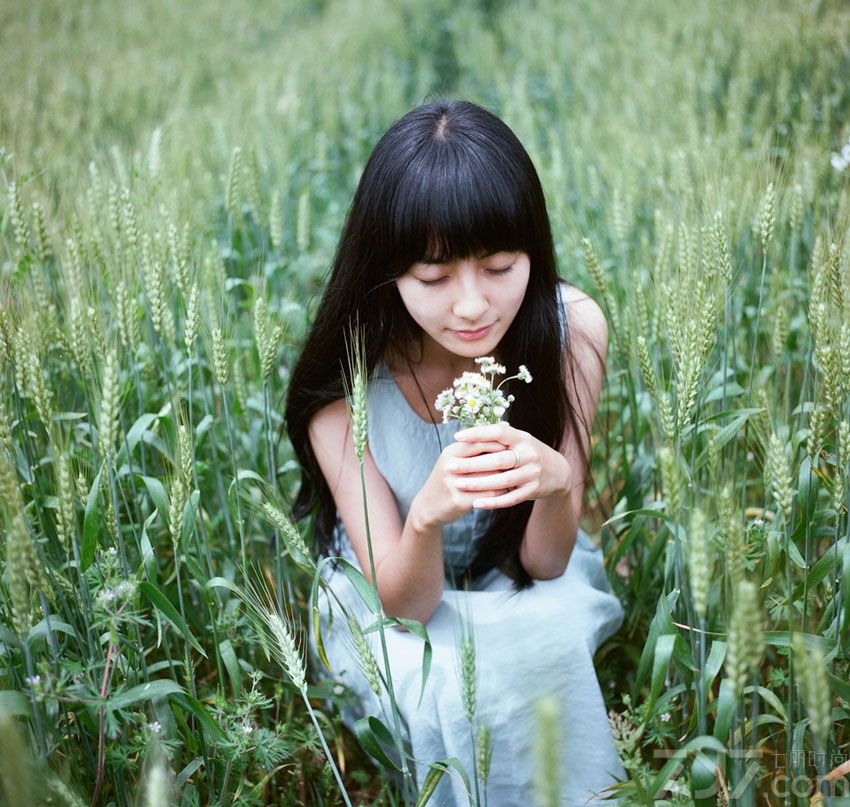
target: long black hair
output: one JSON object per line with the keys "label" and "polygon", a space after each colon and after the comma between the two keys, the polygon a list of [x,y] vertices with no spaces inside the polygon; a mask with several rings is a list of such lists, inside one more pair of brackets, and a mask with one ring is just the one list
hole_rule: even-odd
{"label": "long black hair", "polygon": [[[510,128],[496,116],[472,102],[440,99],[415,108],[391,125],[376,145],[364,169],[343,228],[325,291],[288,387],[285,423],[302,471],[301,487],[292,511],[297,520],[315,513],[315,531],[321,553],[338,554],[340,548],[334,545],[336,506],[308,440],[308,425],[315,412],[344,396],[350,382],[345,337],[346,326],[359,322],[365,347],[366,368],[369,373],[386,353],[416,345],[422,331],[407,312],[393,281],[417,261],[450,261],[503,251],[525,251],[530,257],[530,275],[522,305],[499,346],[500,361],[510,369],[525,363],[534,375],[534,383],[514,385],[510,423],[558,450],[567,425],[579,445],[580,420],[566,392],[562,344],[564,330],[559,318],[558,277],[553,242],[542,186],[530,157]],[[496,510],[488,530],[480,539],[468,572],[473,577],[498,566],[522,589],[533,582],[519,560],[519,550],[533,502]]]}

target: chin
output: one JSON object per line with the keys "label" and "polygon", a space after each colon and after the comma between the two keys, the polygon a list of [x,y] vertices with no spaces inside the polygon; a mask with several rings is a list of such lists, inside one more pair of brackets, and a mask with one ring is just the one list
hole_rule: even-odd
{"label": "chin", "polygon": [[484,343],[480,343],[462,344],[452,351],[455,355],[470,359],[474,359],[483,356],[493,355],[498,345],[490,342]]}

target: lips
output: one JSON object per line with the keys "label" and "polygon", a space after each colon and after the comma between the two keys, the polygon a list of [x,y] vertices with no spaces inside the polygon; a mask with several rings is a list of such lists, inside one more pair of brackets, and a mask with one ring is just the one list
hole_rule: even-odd
{"label": "lips", "polygon": [[479,339],[487,335],[493,326],[492,324],[476,330],[451,330],[455,335],[464,340],[471,341]]}

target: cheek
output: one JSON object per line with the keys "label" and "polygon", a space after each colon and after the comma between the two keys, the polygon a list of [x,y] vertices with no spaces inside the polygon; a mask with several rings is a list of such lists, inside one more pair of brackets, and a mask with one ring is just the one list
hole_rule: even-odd
{"label": "cheek", "polygon": [[402,303],[410,316],[420,327],[423,327],[423,322],[427,320],[426,309],[421,294],[418,294],[416,288],[408,282],[396,281],[396,284]]}
{"label": "cheek", "polygon": [[513,308],[514,312],[518,311],[525,297],[527,291],[529,278],[527,273],[524,278],[521,278],[516,287],[513,297]]}

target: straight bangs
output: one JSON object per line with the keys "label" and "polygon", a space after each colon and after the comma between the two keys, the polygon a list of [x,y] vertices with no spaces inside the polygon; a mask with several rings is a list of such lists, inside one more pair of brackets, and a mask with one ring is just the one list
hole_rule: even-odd
{"label": "straight bangs", "polygon": [[402,180],[389,200],[385,224],[385,243],[391,251],[387,263],[393,278],[402,275],[415,263],[446,263],[506,251],[531,252],[535,239],[527,179],[511,170],[512,166],[485,150],[460,150],[454,144],[436,138],[419,151],[407,166]]}

